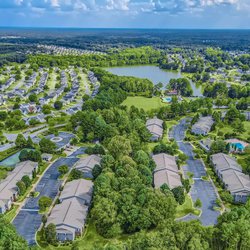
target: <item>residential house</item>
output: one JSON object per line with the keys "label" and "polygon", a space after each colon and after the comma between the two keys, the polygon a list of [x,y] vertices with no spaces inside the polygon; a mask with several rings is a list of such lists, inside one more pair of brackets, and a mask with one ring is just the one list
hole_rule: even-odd
{"label": "residential house", "polygon": [[81,179],[77,180],[74,180],[70,182],[66,183],[60,196],[60,202],[62,202],[65,200],[74,198],[74,197],[84,201],[84,203],[86,206],[90,206],[92,197],[93,189],[93,182],[89,180]]}
{"label": "residential house", "polygon": [[45,225],[54,224],[56,227],[56,231],[57,239],[60,241],[72,241],[74,240],[76,236],[80,236],[83,232],[85,223],[87,218],[88,208],[89,207],[85,205],[83,200],[74,197],[70,199],[64,200],[61,204],[57,204],[53,209],[49,217],[48,216],[47,224]]}
{"label": "residential house", "polygon": [[88,180],[80,179],[78,180],[74,180],[70,182],[66,183],[63,190],[60,195],[59,199],[61,203],[55,206],[52,211],[48,218],[47,225],[51,223],[56,226],[56,231],[57,239],[60,241],[74,240],[76,236],[79,236],[83,233],[89,207],[91,203],[92,196],[93,190],[93,183]]}
{"label": "residential house", "polygon": [[152,157],[156,165],[156,167],[154,171],[154,184],[155,188],[160,188],[163,184],[167,184],[170,189],[172,189],[179,186],[182,186],[181,178],[180,176],[178,167],[176,163],[176,158],[173,156],[164,153],[160,153],[160,154],[155,155]]}
{"label": "residential house", "polygon": [[101,163],[101,157],[97,155],[91,155],[89,156],[81,159],[77,162],[75,167],[76,169],[81,171],[82,172],[84,177],[87,178],[93,178],[92,171],[95,166],[96,165],[100,165]]}
{"label": "residential house", "polygon": [[241,203],[245,203],[250,195],[250,181],[249,176],[242,173],[242,169],[240,165],[238,164],[236,159],[228,155],[222,153],[218,153],[211,156],[211,162],[218,177],[222,182],[227,190],[230,192],[233,197],[235,202]]}
{"label": "residential house", "polygon": [[17,182],[21,180],[23,176],[27,175],[28,176],[32,179],[33,172],[38,170],[38,163],[30,161],[25,161],[17,164],[11,173],[4,180],[0,182],[0,212],[3,213],[10,209],[13,202],[17,199],[19,190],[17,186],[16,185]]}
{"label": "residential house", "polygon": [[214,123],[214,121],[212,117],[211,116],[208,116],[204,117],[200,117],[198,121],[193,125],[191,130],[193,134],[200,135],[206,135],[210,132],[211,128]]}
{"label": "residential house", "polygon": [[150,133],[151,133],[152,137],[149,139],[152,141],[156,141],[160,139],[163,135],[163,121],[157,118],[152,118],[154,119],[148,119],[146,123],[146,126]]}

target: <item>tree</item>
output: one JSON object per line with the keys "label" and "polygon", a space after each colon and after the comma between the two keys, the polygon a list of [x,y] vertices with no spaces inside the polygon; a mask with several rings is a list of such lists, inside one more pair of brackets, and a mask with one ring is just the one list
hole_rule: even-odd
{"label": "tree", "polygon": [[113,137],[108,145],[108,149],[111,154],[117,159],[118,159],[125,155],[129,155],[130,154],[132,150],[131,146],[130,141],[123,136],[120,136],[118,135]]}
{"label": "tree", "polygon": [[46,209],[47,208],[51,206],[52,204],[52,200],[51,198],[46,196],[43,196],[39,199],[38,204],[41,211],[45,211]]}
{"label": "tree", "polygon": [[39,143],[40,149],[42,153],[54,153],[56,149],[57,148],[55,143],[50,140],[46,138],[42,138]]}
{"label": "tree", "polygon": [[182,182],[183,186],[185,189],[188,194],[191,188],[190,181],[189,179],[183,179]]}
{"label": "tree", "polygon": [[200,199],[198,197],[195,202],[194,206],[200,208],[202,207],[202,203]]}
{"label": "tree", "polygon": [[99,176],[102,171],[102,169],[100,165],[96,164],[93,169],[92,172],[93,178],[95,179]]}
{"label": "tree", "polygon": [[67,165],[63,165],[59,167],[58,170],[61,176],[62,176],[67,173],[68,173],[69,169]]}
{"label": "tree", "polygon": [[61,101],[55,101],[54,106],[55,109],[60,110],[62,108],[63,104]]}
{"label": "tree", "polygon": [[21,151],[19,157],[20,161],[24,161],[28,160],[36,162],[40,162],[41,160],[41,153],[39,151],[35,150],[29,150],[25,149]]}
{"label": "tree", "polygon": [[30,178],[28,178],[30,177],[26,175],[22,177],[21,181],[25,184],[26,188],[26,189],[31,186],[32,182]]}
{"label": "tree", "polygon": [[37,102],[37,95],[33,94],[30,94],[29,97],[30,102]]}
{"label": "tree", "polygon": [[174,196],[176,201],[181,205],[185,202],[185,197],[184,188],[181,186],[177,187],[176,187],[171,190]]}
{"label": "tree", "polygon": [[6,120],[6,119],[8,115],[6,111],[0,111],[0,120],[2,121]]}
{"label": "tree", "polygon": [[44,213],[44,215],[42,215],[42,219],[41,219],[44,226],[47,222],[47,217]]}
{"label": "tree", "polygon": [[28,136],[27,142],[26,146],[28,147],[26,148],[33,148],[34,145],[32,140],[30,136]]}
{"label": "tree", "polygon": [[22,195],[24,194],[26,190],[26,186],[24,182],[22,181],[18,181],[16,184],[18,188],[19,194]]}
{"label": "tree", "polygon": [[228,153],[227,143],[222,140],[216,140],[218,141],[214,141],[211,145],[210,153],[212,154],[223,153]]}
{"label": "tree", "polygon": [[82,178],[83,175],[81,171],[77,169],[73,169],[70,173],[69,180],[74,180]]}
{"label": "tree", "polygon": [[21,249],[24,250],[28,250],[29,248],[27,242],[16,232],[15,227],[2,216],[0,216],[0,249],[5,250],[17,250]]}
{"label": "tree", "polygon": [[22,148],[26,147],[27,143],[26,139],[25,138],[22,134],[18,134],[17,138],[16,139],[15,144],[17,148]]}
{"label": "tree", "polygon": [[48,244],[55,245],[57,244],[56,230],[56,226],[54,224],[50,223],[47,227],[46,226],[44,232],[45,240],[46,240]]}

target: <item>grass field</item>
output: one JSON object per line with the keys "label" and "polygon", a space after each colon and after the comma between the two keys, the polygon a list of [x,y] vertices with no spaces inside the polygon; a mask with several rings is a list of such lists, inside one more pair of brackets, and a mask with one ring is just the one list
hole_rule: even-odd
{"label": "grass field", "polygon": [[121,104],[130,107],[133,105],[138,108],[141,109],[141,108],[145,110],[146,111],[148,111],[152,109],[156,109],[168,105],[163,103],[162,103],[160,98],[158,97],[149,98],[137,96],[133,97],[127,97],[127,99]]}
{"label": "grass field", "polygon": [[175,217],[177,218],[181,218],[190,213],[191,213],[198,216],[200,215],[200,210],[193,207],[193,203],[191,197],[188,195],[186,195],[185,199],[185,203],[181,205],[178,206],[176,210],[176,214]]}
{"label": "grass field", "polygon": [[[249,121],[245,121],[243,122],[244,126],[245,132],[241,133],[236,137],[243,140],[245,140],[250,137],[250,123]],[[223,127],[218,129],[220,130],[219,131],[223,132],[224,134],[228,133],[232,133],[233,129],[231,126],[223,124]]]}

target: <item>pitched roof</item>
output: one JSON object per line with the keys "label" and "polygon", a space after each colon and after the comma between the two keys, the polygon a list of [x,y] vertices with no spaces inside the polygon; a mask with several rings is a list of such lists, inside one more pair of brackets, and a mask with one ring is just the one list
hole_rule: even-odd
{"label": "pitched roof", "polygon": [[81,229],[84,225],[86,220],[88,209],[88,207],[84,205],[83,201],[77,198],[71,198],[73,199],[68,199],[63,201],[62,203],[55,206],[52,211],[49,217],[48,216],[47,226],[51,223],[56,225],[59,231],[60,230],[65,230],[73,232],[77,229]]}
{"label": "pitched roof", "polygon": [[182,186],[180,175],[178,173],[166,170],[162,170],[154,173],[154,182],[155,188],[159,188],[165,183],[167,184],[170,189],[172,189],[179,186]]}
{"label": "pitched roof", "polygon": [[176,159],[175,157],[164,153],[159,153],[161,154],[157,154],[152,157],[156,165],[155,172],[163,169],[172,171],[178,173],[178,167],[176,163]]}
{"label": "pitched roof", "polygon": [[81,170],[81,169],[85,169],[87,168],[92,170],[93,169],[95,165],[100,165],[101,161],[101,157],[100,157],[97,155],[91,155],[86,158],[83,158],[79,160],[76,164],[76,167],[74,168]]}
{"label": "pitched roof", "polygon": [[93,182],[89,180],[81,179],[77,180],[74,180],[70,182],[66,183],[62,192],[61,191],[60,200],[70,199],[69,198],[75,197],[85,201],[88,203],[90,203],[92,197],[93,187]]}
{"label": "pitched roof", "polygon": [[228,190],[232,193],[239,193],[246,192],[250,194],[250,178],[249,176],[244,174],[244,173],[239,172],[232,169],[221,172],[223,173],[222,174],[222,178],[224,183],[225,183],[227,190]]}
{"label": "pitched roof", "polygon": [[192,126],[192,131],[199,130],[207,133],[208,132],[210,131],[212,124],[213,126],[214,121],[212,117],[211,116],[208,116],[204,117],[200,117],[198,121]]}
{"label": "pitched roof", "polygon": [[17,164],[13,171],[7,176],[8,177],[1,182],[0,183],[0,199],[4,199],[8,200],[13,194],[13,193],[17,192],[17,188],[16,184],[24,175],[28,175],[32,174],[33,170],[38,166],[38,163],[30,161],[25,161]]}
{"label": "pitched roof", "polygon": [[163,120],[156,118],[152,118],[154,119],[148,119],[146,123],[146,126],[154,125],[158,125],[156,126],[162,127],[163,125]]}
{"label": "pitched roof", "polygon": [[161,187],[165,182],[169,187],[171,189],[182,185],[180,176],[178,170],[178,166],[177,166],[175,157],[164,153],[160,153],[160,154],[155,155],[152,157],[156,165],[156,167],[154,171],[154,184],[156,188],[157,188]]}
{"label": "pitched roof", "polygon": [[241,166],[237,163],[236,159],[230,156],[223,153],[219,153],[211,156],[212,161],[216,170],[221,172],[226,170],[229,169],[233,169],[237,171],[242,172],[242,170]]}

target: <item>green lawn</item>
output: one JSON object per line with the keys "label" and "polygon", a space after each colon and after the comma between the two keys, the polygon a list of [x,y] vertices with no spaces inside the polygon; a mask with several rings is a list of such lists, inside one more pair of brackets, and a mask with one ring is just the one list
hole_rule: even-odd
{"label": "green lawn", "polygon": [[136,97],[127,97],[127,99],[121,104],[130,107],[133,105],[138,108],[141,109],[141,108],[145,110],[146,111],[148,111],[152,109],[156,109],[167,105],[168,104],[164,104],[159,97],[148,98],[139,96],[134,96]]}
{"label": "green lawn", "polygon": [[[75,243],[76,241],[79,248],[79,249],[84,250],[92,250],[99,249],[104,247],[104,249],[109,247],[110,245],[115,243],[117,245],[121,247],[115,249],[124,249],[123,242],[127,240],[129,236],[122,236],[117,238],[111,239],[106,239],[99,235],[96,231],[94,226],[92,222],[90,221],[84,232],[83,236],[75,240]],[[70,250],[72,245],[67,245],[69,246],[63,245],[59,245],[61,246],[56,247],[49,245],[42,239],[41,232],[38,232],[36,237],[39,244],[42,248],[43,249],[50,250],[54,249],[61,250]]]}
{"label": "green lawn", "polygon": [[186,195],[185,202],[184,204],[178,206],[176,210],[176,214],[175,217],[177,218],[181,218],[190,213],[191,213],[198,216],[200,215],[200,210],[193,207],[193,203],[191,197],[188,195]]}
{"label": "green lawn", "polygon": [[14,217],[15,217],[17,209],[19,208],[17,207],[19,206],[15,205],[13,206],[12,206],[11,210],[4,214],[4,218],[9,222],[11,222]]}
{"label": "green lawn", "polygon": [[5,169],[1,169],[1,166],[0,168],[0,180],[5,179],[7,177],[8,171]]}
{"label": "green lawn", "polygon": [[[245,140],[250,137],[250,123],[249,121],[245,121],[243,122],[244,126],[245,132],[241,133],[238,133],[237,138],[244,140]],[[233,132],[233,128],[229,125],[223,124],[223,127],[222,128],[218,128],[218,131],[220,131],[224,133],[224,134],[228,133],[232,133]]]}

